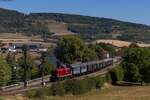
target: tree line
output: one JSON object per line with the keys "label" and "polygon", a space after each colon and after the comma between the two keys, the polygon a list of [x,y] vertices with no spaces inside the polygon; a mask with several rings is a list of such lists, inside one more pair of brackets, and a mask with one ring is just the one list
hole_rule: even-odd
{"label": "tree line", "polygon": [[65,37],[61,39],[60,40],[57,44],[57,47],[55,49],[55,54],[57,59],[64,63],[68,63],[69,64],[77,62],[85,62],[89,61],[96,60],[104,59],[105,55],[105,53],[111,54],[109,55],[111,56],[116,55],[116,48],[114,46],[107,44],[102,44],[104,43],[98,44],[87,44],[81,40],[78,36],[69,36]]}
{"label": "tree line", "polygon": [[42,89],[34,90],[33,90],[26,92],[26,96],[29,98],[37,98],[42,99],[46,97],[47,96],[63,96],[68,94],[77,95],[85,94],[85,93],[89,92],[94,89],[101,89],[105,82],[107,81],[105,77],[98,76],[96,77],[87,78],[80,80],[71,79],[69,80],[65,80],[64,82],[60,82],[54,83],[50,86],[48,87],[43,87]]}
{"label": "tree line", "polygon": [[112,76],[113,84],[117,84],[117,81],[123,81],[136,83],[140,83],[141,85],[145,84],[149,84],[150,82],[150,48],[140,48],[137,44],[133,43],[128,47],[127,48],[123,48],[122,63],[116,68],[111,71],[110,72],[111,78]]}
{"label": "tree line", "polygon": [[[23,52],[21,56],[20,56],[15,53],[13,53],[9,52],[6,57],[0,56],[0,86],[4,86],[14,84],[16,84],[20,82],[24,82],[24,86],[27,87],[27,84],[28,80],[34,79],[40,77],[45,77],[43,76],[51,74],[51,70],[55,67],[53,65],[49,63],[48,59],[49,51],[47,52],[41,52],[41,56],[37,61],[40,63],[36,63],[36,60],[36,59],[32,57],[29,53],[29,49],[27,45],[23,45],[23,49],[22,47]],[[42,83],[43,85],[43,82]]]}

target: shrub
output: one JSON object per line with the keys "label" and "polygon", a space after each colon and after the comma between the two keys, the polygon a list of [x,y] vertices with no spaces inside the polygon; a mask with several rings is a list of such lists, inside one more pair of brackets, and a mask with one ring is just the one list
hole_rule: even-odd
{"label": "shrub", "polygon": [[73,87],[72,94],[77,95],[82,94],[87,92],[86,85],[86,81],[82,80],[75,80],[73,84]]}
{"label": "shrub", "polygon": [[26,96],[29,98],[40,98],[38,99],[42,98],[45,98],[45,91],[44,93],[43,89],[37,89],[39,90],[34,90],[28,91],[26,92]]}
{"label": "shrub", "polygon": [[41,90],[43,90],[43,93],[47,96],[51,96],[52,94],[51,88],[49,87],[45,87]]}
{"label": "shrub", "polygon": [[101,77],[94,77],[92,78],[88,78],[81,80],[74,80],[76,79],[71,80],[67,80],[64,82],[58,82],[51,85],[51,87],[45,87],[41,89],[33,91],[32,89],[32,91],[28,91],[26,94],[27,97],[30,98],[37,98],[42,99],[46,97],[47,96],[52,96],[50,95],[57,96],[63,96],[68,93],[70,94],[77,95],[83,94],[88,92],[93,89],[101,88],[103,85],[105,81],[105,78]]}
{"label": "shrub", "polygon": [[103,77],[98,77],[100,76],[96,77],[95,78],[95,84],[96,82],[95,87],[97,89],[101,88],[104,84],[105,82],[105,78]]}
{"label": "shrub", "polygon": [[106,81],[106,82],[111,83],[112,83],[110,72],[108,73],[107,73],[105,77]]}
{"label": "shrub", "polygon": [[123,68],[120,66],[116,69],[117,81],[122,81],[124,77],[124,75]]}
{"label": "shrub", "polygon": [[119,81],[123,80],[124,76],[123,70],[122,67],[118,66],[120,67],[117,67],[117,68],[110,71],[111,78],[112,82],[112,84],[116,84],[118,80]]}
{"label": "shrub", "polygon": [[94,78],[87,78],[86,80],[85,78],[87,90],[90,91],[90,90],[95,88],[96,86],[96,79]]}
{"label": "shrub", "polygon": [[44,99],[46,95],[45,94],[44,89],[38,89],[36,92],[35,98],[36,97],[43,100]]}
{"label": "shrub", "polygon": [[54,96],[58,95],[59,96],[64,96],[65,92],[65,91],[64,87],[62,83],[57,82],[57,83],[52,84],[51,89],[52,95]]}
{"label": "shrub", "polygon": [[66,80],[64,83],[65,92],[68,93],[75,95],[83,94],[90,91],[90,90],[100,88],[102,87],[105,81],[105,79],[101,77],[95,77],[91,78],[87,78],[82,80]]}
{"label": "shrub", "polygon": [[91,86],[87,84],[87,80],[76,80],[72,79],[74,80],[66,80],[64,83],[65,92],[68,93],[76,95],[82,94],[87,92],[88,90],[88,88],[86,87]]}
{"label": "shrub", "polygon": [[27,97],[30,98],[36,98],[37,96],[37,91],[30,90],[32,91],[27,91],[26,94]]}
{"label": "shrub", "polygon": [[74,83],[75,80],[66,80],[64,83],[65,92],[68,93],[73,93]]}
{"label": "shrub", "polygon": [[0,100],[4,100],[4,98],[0,96]]}

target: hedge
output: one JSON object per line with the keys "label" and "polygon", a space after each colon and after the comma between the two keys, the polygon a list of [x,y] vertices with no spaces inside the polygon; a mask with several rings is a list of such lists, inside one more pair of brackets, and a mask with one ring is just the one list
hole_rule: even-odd
{"label": "hedge", "polygon": [[88,78],[81,80],[77,80],[73,79],[67,80],[63,82],[57,82],[52,84],[51,87],[45,87],[41,89],[33,91],[28,91],[26,94],[27,97],[32,98],[43,98],[47,96],[64,96],[66,94],[80,95],[88,92],[92,90],[93,89],[97,89],[101,88],[104,84],[105,82],[105,78],[98,76],[99,77]]}

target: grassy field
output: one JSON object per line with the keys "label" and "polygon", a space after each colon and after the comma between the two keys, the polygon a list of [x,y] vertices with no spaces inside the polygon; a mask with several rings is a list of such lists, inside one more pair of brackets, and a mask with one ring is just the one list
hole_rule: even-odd
{"label": "grassy field", "polygon": [[[100,90],[93,90],[93,91],[83,95],[79,96],[71,96],[69,95],[70,96],[60,97],[47,97],[49,98],[45,100],[150,100],[150,86],[141,86],[143,87],[139,86],[107,86],[102,89]],[[6,97],[6,100],[28,100],[27,98],[20,96],[10,96]]]}

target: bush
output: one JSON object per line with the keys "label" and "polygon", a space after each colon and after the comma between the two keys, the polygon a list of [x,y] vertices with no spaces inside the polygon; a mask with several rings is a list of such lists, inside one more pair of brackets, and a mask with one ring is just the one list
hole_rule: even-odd
{"label": "bush", "polygon": [[26,92],[26,96],[29,98],[40,98],[38,99],[42,98],[45,98],[45,91],[44,93],[43,89],[37,89],[39,90],[34,90],[28,91]]}
{"label": "bush", "polygon": [[0,97],[0,100],[4,100],[4,98],[2,97]]}
{"label": "bush", "polygon": [[95,77],[95,84],[96,82],[95,88],[97,89],[101,88],[104,84],[105,82],[105,78],[101,77]]}
{"label": "bush", "polygon": [[71,80],[67,80],[64,82],[58,82],[51,85],[51,87],[45,87],[41,89],[33,91],[28,91],[26,94],[27,97],[30,98],[45,98],[47,96],[52,96],[50,95],[57,96],[64,96],[65,94],[69,94],[78,95],[86,93],[92,90],[93,89],[97,89],[102,87],[105,81],[105,78],[98,76],[99,77],[88,78],[81,80],[74,80],[76,79]]}
{"label": "bush", "polygon": [[76,95],[83,94],[87,92],[88,92],[93,89],[97,89],[102,87],[105,81],[105,79],[101,77],[95,77],[93,78],[89,78],[81,80],[66,80],[64,83],[65,92],[71,94]]}
{"label": "bush", "polygon": [[82,80],[74,80],[72,92],[72,94],[76,95],[83,94],[87,92],[86,85],[86,81]]}
{"label": "bush", "polygon": [[88,91],[88,88],[87,87],[91,85],[87,85],[87,80],[66,80],[64,83],[65,92],[71,94],[77,95],[82,94]]}
{"label": "bush", "polygon": [[94,78],[87,78],[86,80],[85,78],[87,90],[89,91],[93,89],[95,89],[96,85],[96,79]]}
{"label": "bush", "polygon": [[77,95],[85,93],[89,90],[88,89],[87,86],[88,88],[87,81],[88,80],[76,80],[72,79],[74,80],[68,80],[64,82],[64,84],[65,92],[70,94]]}
{"label": "bush", "polygon": [[87,87],[88,87],[88,90],[101,88],[103,86],[105,82],[105,78],[98,76],[96,77],[85,79]]}
{"label": "bush", "polygon": [[112,81],[110,73],[111,72],[107,73],[105,77],[106,81],[106,82],[111,83],[112,83]]}
{"label": "bush", "polygon": [[44,90],[45,89],[40,89],[36,91],[36,97],[43,100],[46,96]]}
{"label": "bush", "polygon": [[71,93],[72,94],[73,93],[74,83],[75,80],[66,80],[64,83],[65,92],[67,93]]}
{"label": "bush", "polygon": [[52,94],[51,88],[49,87],[45,87],[41,90],[43,90],[43,93],[47,96],[51,96]]}
{"label": "bush", "polygon": [[27,91],[26,94],[27,97],[30,98],[36,98],[37,96],[37,91],[30,90],[32,91]]}
{"label": "bush", "polygon": [[65,90],[63,84],[58,82],[59,83],[56,83],[52,84],[51,89],[52,95],[54,96],[58,95],[59,96],[64,96],[65,92]]}
{"label": "bush", "polygon": [[118,66],[120,67],[117,67],[117,68],[110,71],[111,78],[112,82],[112,84],[116,84],[118,80],[119,81],[122,81],[124,77],[124,75],[122,67]]}

